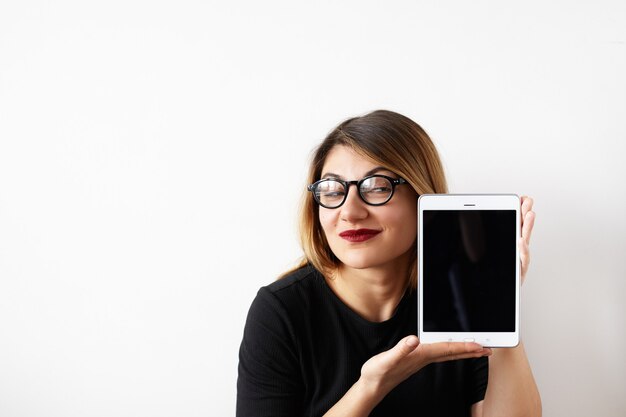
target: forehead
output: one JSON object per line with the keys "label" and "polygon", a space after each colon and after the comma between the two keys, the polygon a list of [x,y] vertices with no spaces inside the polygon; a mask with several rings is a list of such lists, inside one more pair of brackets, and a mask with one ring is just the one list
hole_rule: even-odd
{"label": "forehead", "polygon": [[369,158],[359,154],[349,147],[342,145],[336,145],[331,149],[326,158],[322,170],[322,176],[328,173],[333,173],[345,178],[359,178],[369,171],[380,166],[379,164]]}

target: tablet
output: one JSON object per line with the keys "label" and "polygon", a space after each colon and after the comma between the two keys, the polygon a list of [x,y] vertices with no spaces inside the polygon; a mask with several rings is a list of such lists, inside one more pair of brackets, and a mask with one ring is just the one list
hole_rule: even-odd
{"label": "tablet", "polygon": [[422,343],[449,341],[459,342],[470,341],[489,347],[513,347],[519,344],[520,263],[517,242],[520,232],[520,198],[513,194],[430,194],[420,196],[418,200],[418,335]]}

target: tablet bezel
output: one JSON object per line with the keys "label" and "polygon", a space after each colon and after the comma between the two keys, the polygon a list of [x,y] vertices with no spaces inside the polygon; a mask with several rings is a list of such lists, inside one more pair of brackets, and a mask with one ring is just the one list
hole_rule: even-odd
{"label": "tablet bezel", "polygon": [[[519,344],[520,336],[520,286],[521,278],[519,249],[517,241],[521,234],[520,197],[515,194],[423,194],[418,199],[418,223],[417,227],[418,241],[417,247],[418,267],[418,335],[421,343],[452,342],[475,342],[487,347],[514,347]],[[516,216],[516,258],[515,331],[511,332],[427,332],[423,331],[423,282],[421,278],[423,274],[423,236],[420,225],[423,224],[423,210],[516,210]]]}

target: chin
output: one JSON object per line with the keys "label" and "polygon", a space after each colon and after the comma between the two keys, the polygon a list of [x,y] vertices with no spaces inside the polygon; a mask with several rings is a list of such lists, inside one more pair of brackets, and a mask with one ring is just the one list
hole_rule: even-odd
{"label": "chin", "polygon": [[367,256],[365,255],[353,256],[344,256],[338,257],[341,262],[346,266],[355,269],[365,269],[375,267],[385,263],[385,260],[377,259],[371,256]]}

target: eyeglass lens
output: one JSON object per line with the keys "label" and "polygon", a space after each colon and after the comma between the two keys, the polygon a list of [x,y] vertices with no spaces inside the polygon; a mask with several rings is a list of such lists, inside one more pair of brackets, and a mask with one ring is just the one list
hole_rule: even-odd
{"label": "eyeglass lens", "polygon": [[[359,192],[361,196],[367,203],[374,204],[382,204],[389,200],[393,191],[393,185],[389,180],[383,177],[378,177],[374,176],[366,179],[360,183]],[[315,194],[318,201],[323,205],[329,207],[336,207],[341,205],[345,198],[347,191],[343,183],[330,179],[322,181],[318,184],[315,190]]]}

